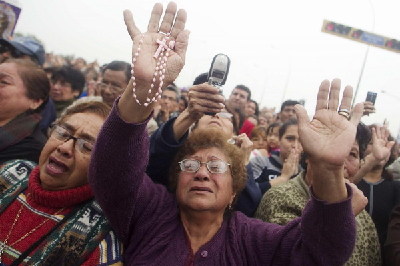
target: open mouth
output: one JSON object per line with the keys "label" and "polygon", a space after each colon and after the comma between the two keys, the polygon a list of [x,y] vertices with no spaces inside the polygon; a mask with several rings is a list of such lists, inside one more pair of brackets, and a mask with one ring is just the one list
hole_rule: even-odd
{"label": "open mouth", "polygon": [[58,160],[52,157],[50,157],[47,165],[46,170],[51,174],[62,174],[68,171],[70,169],[65,164]]}
{"label": "open mouth", "polygon": [[206,187],[202,187],[194,186],[196,187],[192,187],[190,190],[190,191],[201,192],[206,192],[213,193],[213,192],[210,188]]}

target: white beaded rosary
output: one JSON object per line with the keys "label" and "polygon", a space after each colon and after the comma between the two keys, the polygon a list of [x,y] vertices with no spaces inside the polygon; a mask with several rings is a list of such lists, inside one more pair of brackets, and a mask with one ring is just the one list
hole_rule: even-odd
{"label": "white beaded rosary", "polygon": [[[138,58],[143,40],[143,34],[141,37],[138,48],[134,55],[132,59],[132,68],[131,72],[132,76],[132,86],[133,96],[136,102],[140,105],[148,106],[150,104],[156,101],[161,98],[162,89],[163,83],[165,76],[166,67],[169,53],[174,47],[176,41],[170,40],[170,33],[167,33],[161,40],[157,40],[158,46],[159,44],[158,48],[153,56],[157,62],[152,81],[151,85],[148,91],[148,95],[145,102],[143,103],[140,102],[136,95],[136,85],[134,73],[134,65]],[[159,80],[158,90],[155,95],[151,97],[152,90],[154,89],[156,80],[158,75],[158,82]]]}

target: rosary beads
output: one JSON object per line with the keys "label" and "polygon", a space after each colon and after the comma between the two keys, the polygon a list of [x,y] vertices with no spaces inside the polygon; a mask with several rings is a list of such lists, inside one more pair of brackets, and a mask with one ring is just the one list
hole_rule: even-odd
{"label": "rosary beads", "polygon": [[[136,83],[134,73],[134,65],[138,58],[143,42],[143,34],[141,37],[137,50],[134,54],[132,61],[132,69],[131,71],[132,77],[131,76],[133,88],[132,88],[134,100],[140,105],[147,106],[161,98],[162,89],[163,83],[165,76],[167,62],[170,50],[174,49],[175,42],[172,40],[170,40],[170,35],[168,32],[161,40],[157,40],[158,47],[156,51],[153,56],[157,61],[151,84],[145,102],[140,102],[136,95]],[[153,98],[151,95],[155,86],[157,79],[158,79],[158,89]]]}

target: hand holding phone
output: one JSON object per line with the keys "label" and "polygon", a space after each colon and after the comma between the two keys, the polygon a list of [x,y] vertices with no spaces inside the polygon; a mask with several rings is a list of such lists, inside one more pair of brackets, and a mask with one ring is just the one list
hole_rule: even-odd
{"label": "hand holding phone", "polygon": [[377,93],[376,92],[368,91],[366,99],[366,101],[371,102],[372,104],[376,104],[375,103],[377,97]]}
{"label": "hand holding phone", "polygon": [[210,85],[218,86],[219,87],[225,84],[229,70],[230,64],[230,60],[228,56],[224,54],[218,54],[214,56],[210,69],[208,73],[208,81]]}
{"label": "hand holding phone", "polygon": [[369,116],[369,114],[374,113],[375,113],[375,107],[374,105],[376,100],[377,94],[377,93],[370,91],[368,91],[366,99],[364,103],[364,110],[363,115],[365,115]]}
{"label": "hand holding phone", "polygon": [[[208,83],[218,88],[225,84],[229,70],[230,64],[230,60],[228,56],[224,54],[218,54],[214,56],[210,69],[208,73]],[[205,113],[208,115],[215,115],[215,113]]]}

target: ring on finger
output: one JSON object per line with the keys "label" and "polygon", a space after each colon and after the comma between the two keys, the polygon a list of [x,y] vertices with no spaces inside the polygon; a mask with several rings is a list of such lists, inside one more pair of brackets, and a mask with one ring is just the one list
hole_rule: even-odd
{"label": "ring on finger", "polygon": [[348,120],[350,119],[350,113],[348,109],[339,109],[338,114],[344,117]]}

